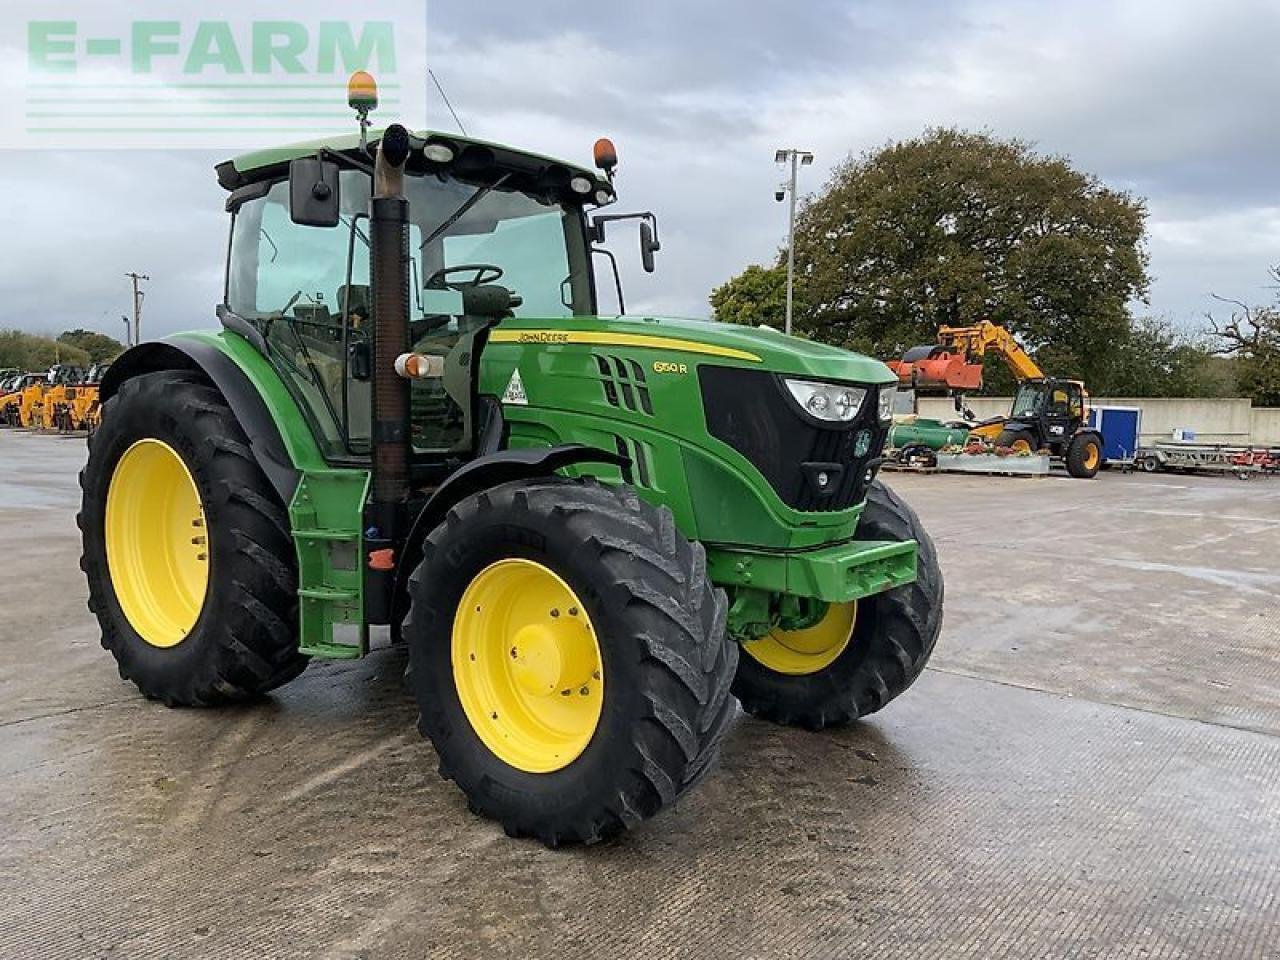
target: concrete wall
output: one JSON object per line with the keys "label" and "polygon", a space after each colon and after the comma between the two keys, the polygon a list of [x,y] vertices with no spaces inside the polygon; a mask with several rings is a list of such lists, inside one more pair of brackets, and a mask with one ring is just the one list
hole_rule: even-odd
{"label": "concrete wall", "polygon": [[[1280,408],[1252,408],[1248,398],[1212,399],[1170,398],[1094,398],[1090,401],[1097,406],[1139,407],[1142,411],[1142,442],[1147,443],[1171,437],[1174,428],[1183,427],[1195,430],[1199,441],[1237,444],[1280,444]],[[1008,414],[1012,398],[973,397],[967,399],[967,405],[979,419]],[[925,397],[918,400],[918,409],[921,416],[944,420],[956,419],[953,403],[949,398]]]}

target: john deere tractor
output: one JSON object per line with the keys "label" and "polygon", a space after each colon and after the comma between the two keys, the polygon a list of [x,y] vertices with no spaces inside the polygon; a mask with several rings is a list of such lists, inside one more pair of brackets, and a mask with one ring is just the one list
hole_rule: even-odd
{"label": "john deere tractor", "polygon": [[932,545],[909,506],[875,478],[890,417],[894,375],[878,361],[764,329],[599,312],[593,266],[608,227],[637,218],[646,268],[659,247],[655,217],[600,212],[615,201],[616,151],[598,142],[595,170],[456,135],[367,126],[377,96],[368,77],[356,76],[350,94],[360,134],[252,153],[217,166],[232,224],[219,329],[139,345],[114,362],[101,385],[102,415],[82,477],[83,566],[104,646],[143,693],[172,706],[203,706],[256,697],[299,676],[311,658],[356,658],[368,653],[373,625],[406,646],[420,729],[475,811],[553,846],[616,835],[671,803],[707,771],[736,705],[776,723],[819,729],[873,713],[907,688],[923,669],[939,632],[944,588]]}

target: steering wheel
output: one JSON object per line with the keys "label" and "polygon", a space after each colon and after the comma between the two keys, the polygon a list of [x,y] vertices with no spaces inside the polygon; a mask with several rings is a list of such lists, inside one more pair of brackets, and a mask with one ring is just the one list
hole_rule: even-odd
{"label": "steering wheel", "polygon": [[[448,289],[456,291],[495,282],[504,275],[504,270],[496,265],[488,264],[462,264],[437,270],[429,277],[424,285],[426,289]],[[469,281],[449,281],[448,277],[456,273],[469,273],[473,275]]]}

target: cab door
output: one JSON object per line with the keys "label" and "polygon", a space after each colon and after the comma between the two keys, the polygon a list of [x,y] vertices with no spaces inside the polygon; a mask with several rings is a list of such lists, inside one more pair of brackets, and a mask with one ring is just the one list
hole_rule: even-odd
{"label": "cab door", "polygon": [[1043,430],[1045,439],[1052,450],[1065,444],[1078,429],[1083,416],[1083,394],[1079,384],[1065,381],[1050,381],[1047,385],[1046,398],[1042,413]]}

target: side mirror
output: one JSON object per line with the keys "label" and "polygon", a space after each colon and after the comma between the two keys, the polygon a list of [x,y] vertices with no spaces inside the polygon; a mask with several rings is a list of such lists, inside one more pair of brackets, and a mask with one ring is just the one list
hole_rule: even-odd
{"label": "side mirror", "polygon": [[640,249],[643,268],[648,273],[653,273],[655,269],[655,261],[654,254],[661,249],[661,244],[657,239],[652,226],[648,221],[642,221],[640,225]]}
{"label": "side mirror", "polygon": [[315,157],[306,157],[293,160],[289,167],[290,213],[293,222],[302,226],[333,227],[338,225],[340,210],[339,166],[335,163]]}

